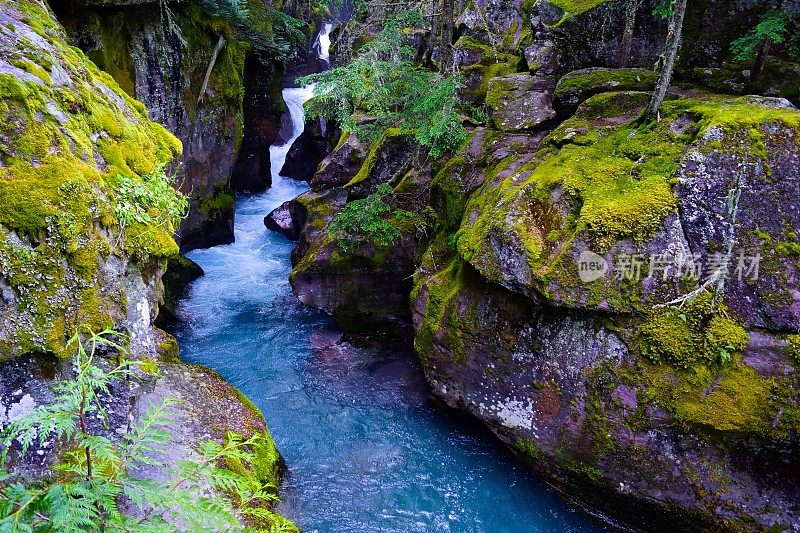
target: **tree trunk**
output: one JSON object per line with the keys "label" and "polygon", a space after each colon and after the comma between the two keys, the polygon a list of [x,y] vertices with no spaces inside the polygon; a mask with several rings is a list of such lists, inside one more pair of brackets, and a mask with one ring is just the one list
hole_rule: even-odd
{"label": "tree trunk", "polygon": [[646,119],[650,120],[654,118],[658,118],[660,108],[666,95],[667,90],[670,84],[677,55],[680,45],[683,21],[687,5],[687,0],[676,0],[673,13],[670,19],[669,24],[665,49],[663,56],[663,65],[657,81],[656,87],[649,105]]}
{"label": "tree trunk", "polygon": [[761,81],[768,56],[770,51],[771,43],[770,39],[764,39],[764,40],[759,48],[755,63],[752,69],[748,88],[749,92],[757,93],[761,84]]}
{"label": "tree trunk", "polygon": [[440,41],[441,51],[441,60],[442,64],[441,69],[442,74],[448,76],[452,74],[454,69],[454,59],[453,40],[455,11],[454,6],[455,0],[442,0],[441,19],[441,37]]}
{"label": "tree trunk", "polygon": [[623,36],[621,42],[620,65],[621,68],[626,68],[629,64],[637,15],[640,1],[638,0],[627,0],[626,9],[626,16]]}

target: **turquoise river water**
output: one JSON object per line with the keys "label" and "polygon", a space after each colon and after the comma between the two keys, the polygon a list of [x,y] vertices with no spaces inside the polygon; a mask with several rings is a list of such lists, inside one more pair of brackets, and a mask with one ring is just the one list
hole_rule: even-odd
{"label": "turquoise river water", "polygon": [[[605,531],[613,528],[581,511],[534,478],[479,423],[437,406],[429,399],[422,373],[411,351],[356,347],[342,341],[331,319],[300,304],[293,296],[289,283],[291,242],[265,228],[262,218],[281,203],[305,191],[306,185],[281,177],[273,170],[274,186],[264,194],[237,199],[235,244],[189,253],[189,257],[201,265],[207,274],[191,285],[180,307],[181,320],[174,331],[180,342],[183,360],[213,367],[261,408],[289,468],[278,510],[308,532],[573,532]],[[309,96],[308,89],[290,89],[284,93],[295,130],[303,126],[302,103]],[[273,162],[279,169],[287,147],[274,147]]]}

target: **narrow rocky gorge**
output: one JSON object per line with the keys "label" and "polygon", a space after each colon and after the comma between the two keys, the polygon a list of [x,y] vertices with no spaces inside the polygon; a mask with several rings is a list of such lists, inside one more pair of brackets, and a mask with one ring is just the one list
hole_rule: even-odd
{"label": "narrow rocky gorge", "polygon": [[[247,284],[245,264],[224,263],[239,284],[204,285],[202,303],[245,323],[248,340],[214,327],[220,343],[193,345],[233,350],[268,343],[281,347],[281,339],[260,337],[253,318],[274,312],[298,367],[315,362],[349,384],[336,364],[365,346],[381,354],[412,343],[417,360],[393,372],[412,375],[418,362],[425,381],[388,374],[387,383],[415,388],[412,404],[427,395],[489,430],[524,466],[570,501],[606,520],[601,527],[643,530],[800,531],[800,208],[800,75],[796,5],[784,1],[708,0],[687,3],[675,73],[656,116],[647,116],[679,2],[588,0],[387,2],[232,1],[234,15],[210,1],[124,0],[0,0],[0,426],[5,430],[56,397],[51,384],[80,374],[72,355],[88,330],[122,338],[124,346],[97,352],[103,369],[127,353],[137,366],[100,397],[102,415],[88,423],[108,442],[119,442],[163,400],[172,399],[172,438],[161,452],[169,465],[199,459],[206,440],[222,443],[258,436],[247,460],[217,461],[269,495],[261,513],[235,515],[241,527],[297,532],[276,502],[287,467],[259,409],[265,397],[313,387],[297,376],[279,376],[247,397],[223,379],[226,351],[207,357],[220,372],[181,361],[175,330],[186,288],[204,272],[182,254],[234,242],[236,201],[246,201],[245,240],[219,250],[275,272],[286,244],[253,237],[253,221],[294,241],[289,282],[297,301],[332,316],[344,336],[287,302],[279,284]],[[441,104],[437,85],[410,118],[398,121],[376,64],[404,63],[416,80],[433,71],[454,82],[455,103]],[[366,49],[375,59],[355,76],[369,90],[335,109],[318,109],[336,89],[323,82],[295,88],[298,77],[346,70]],[[35,441],[22,461],[13,442],[11,472],[29,482],[45,480],[67,452],[65,439]],[[394,528],[491,530],[492,523],[460,524],[456,510],[441,518],[431,511]],[[343,395],[335,410],[320,410],[314,423],[344,426],[360,416],[346,401],[381,404],[380,398]],[[400,444],[372,462],[347,459],[365,470],[403,468]],[[398,510],[379,507],[357,524],[368,532]],[[236,504],[246,497],[198,483],[198,491]],[[225,288],[264,292],[258,297],[226,301]],[[455,116],[463,137],[429,118]],[[438,134],[458,144],[439,151],[429,140]],[[574,523],[543,520],[518,531]],[[594,530],[594,522],[580,514],[575,527]],[[157,481],[162,469],[144,467],[143,475]],[[351,488],[353,479],[324,481]],[[743,59],[741,46],[758,53]]]}
{"label": "narrow rocky gorge", "polygon": [[[244,143],[262,159],[238,175],[253,188],[269,185],[269,147],[275,138],[282,111],[280,95],[282,60],[273,50],[271,61],[244,70],[252,61],[266,61],[265,42],[273,36],[255,23],[248,34],[203,13],[197,5],[176,6],[170,28],[165,28],[164,5],[157,2],[58,2],[53,12],[43,1],[0,2],[0,85],[2,117],[0,137],[0,231],[3,240],[0,249],[0,349],[3,428],[56,399],[53,381],[74,379],[74,331],[112,332],[124,339],[125,351],[140,364],[124,382],[116,383],[101,400],[104,419],[94,430],[117,440],[165,400],[169,401],[174,430],[163,460],[173,466],[200,458],[200,443],[209,438],[225,441],[234,433],[245,439],[256,437],[252,462],[242,476],[277,490],[285,467],[259,409],[210,369],[181,363],[176,339],[153,325],[163,300],[162,275],[180,250],[193,248],[233,240],[232,223],[237,156],[248,157]],[[155,187],[170,187],[164,175],[175,171],[180,188],[188,194],[189,217],[176,221],[149,189],[137,188],[136,179]],[[37,443],[22,464],[15,465],[31,480],[44,476],[69,443],[51,439]],[[294,529],[291,523],[274,513],[269,520],[247,524]],[[158,480],[165,472],[144,468],[144,474]],[[243,113],[245,98],[259,119]],[[217,38],[226,45],[212,55]]]}
{"label": "narrow rocky gorge", "polygon": [[[758,17],[758,7],[742,2],[695,2],[687,10],[680,71],[655,124],[638,122],[656,80],[650,66],[658,57],[665,26],[649,15],[657,4],[643,2],[627,68],[618,68],[625,11],[621,2],[486,2],[469,3],[458,16],[454,64],[465,80],[460,95],[488,112],[486,118],[471,119],[466,143],[458,152],[437,160],[407,132],[390,130],[369,144],[345,133],[311,178],[311,190],[270,214],[267,225],[298,241],[293,256],[292,286],[299,300],[333,315],[339,325],[354,333],[407,335],[410,328],[431,391],[450,406],[476,416],[550,482],[641,529],[795,530],[799,529],[797,335],[800,330],[796,283],[800,144],[796,67],[777,59],[755,97],[725,58],[737,24]],[[398,237],[389,245],[360,235],[355,246],[330,226],[350,206],[369,198],[385,201]],[[578,268],[587,256],[607,271],[587,281]],[[415,40],[421,30],[407,28],[408,42],[423,57],[426,40]],[[714,261],[726,259],[726,271],[715,276]],[[393,212],[412,212],[412,217],[394,218]]]}

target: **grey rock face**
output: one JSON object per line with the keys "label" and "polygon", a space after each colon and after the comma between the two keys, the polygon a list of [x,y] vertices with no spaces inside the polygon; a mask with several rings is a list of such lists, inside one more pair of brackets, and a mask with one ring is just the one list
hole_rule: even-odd
{"label": "grey rock face", "polygon": [[553,84],[547,80],[523,74],[514,74],[509,76],[489,79],[489,90],[486,100],[487,105],[492,109],[492,119],[494,126],[502,131],[516,131],[532,129],[554,118],[556,114],[552,106],[552,96]]}
{"label": "grey rock face", "polygon": [[292,202],[290,201],[281,205],[266,216],[264,221],[267,228],[283,235],[290,240],[297,241],[300,237],[302,226],[292,215]]}

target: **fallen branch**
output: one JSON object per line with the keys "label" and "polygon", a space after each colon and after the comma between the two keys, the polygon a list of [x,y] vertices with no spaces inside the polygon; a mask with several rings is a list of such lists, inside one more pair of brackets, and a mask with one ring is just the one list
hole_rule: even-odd
{"label": "fallen branch", "polygon": [[219,54],[226,43],[226,39],[221,35],[213,51],[211,59],[207,69],[199,95],[197,103],[201,104],[209,82],[211,75]]}

